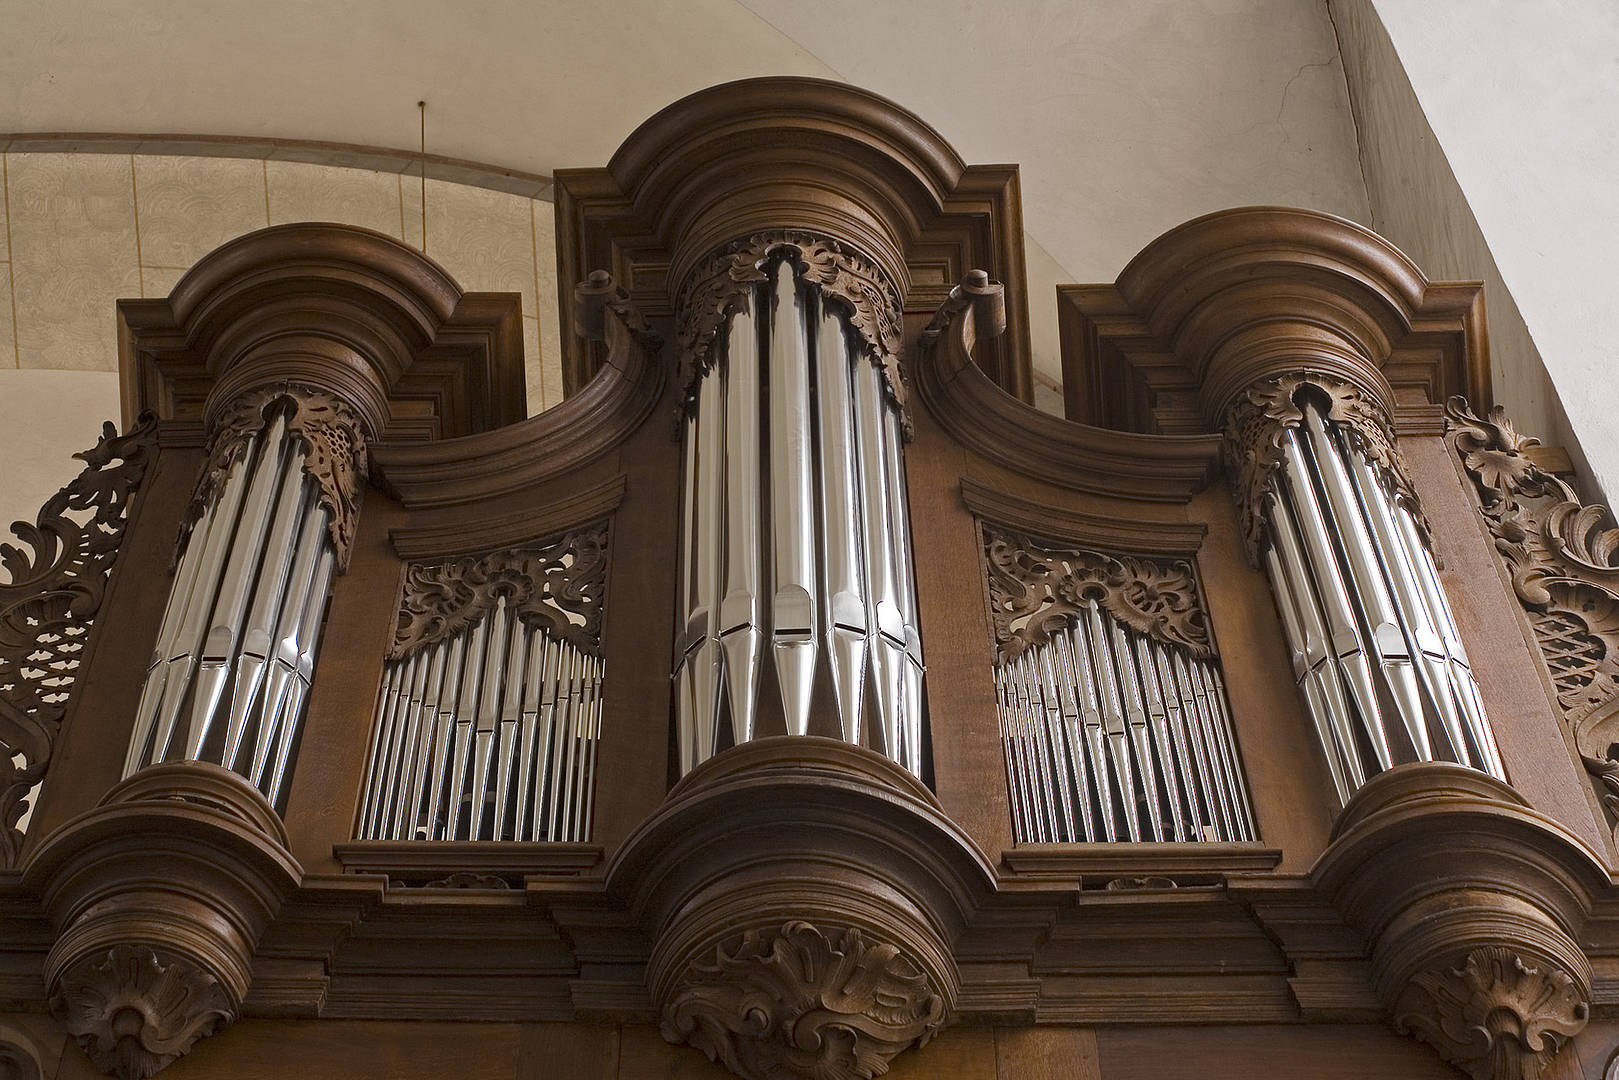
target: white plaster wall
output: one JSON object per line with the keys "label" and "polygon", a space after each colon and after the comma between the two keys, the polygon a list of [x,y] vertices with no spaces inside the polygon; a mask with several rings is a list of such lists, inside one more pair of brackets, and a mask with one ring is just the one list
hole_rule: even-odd
{"label": "white plaster wall", "polygon": [[1569,449],[1584,475],[1586,471],[1557,393],[1512,293],[1508,290],[1485,237],[1432,130],[1371,0],[1328,0],[1339,37],[1361,143],[1361,158],[1370,200],[1372,227],[1407,252],[1433,280],[1476,280],[1484,282],[1491,353],[1492,383],[1495,399],[1506,405],[1520,429]]}
{"label": "white plaster wall", "polygon": [[1619,492],[1619,321],[1614,314],[1619,281],[1614,252],[1619,249],[1619,209],[1613,177],[1619,176],[1619,6],[1608,0],[1375,0],[1375,5],[1426,115],[1541,355],[1599,489]]}

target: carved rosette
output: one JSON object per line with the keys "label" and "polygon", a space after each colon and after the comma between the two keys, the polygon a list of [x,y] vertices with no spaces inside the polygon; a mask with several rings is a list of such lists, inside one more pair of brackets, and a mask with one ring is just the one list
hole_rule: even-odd
{"label": "carved rosette", "polygon": [[235,1021],[238,1006],[212,974],[183,958],[160,954],[149,947],[119,944],[98,956],[88,956],[59,975],[51,1000],[51,1010],[98,1069],[126,1080],[145,1080],[188,1051],[194,1043]]}
{"label": "carved rosette", "polygon": [[1233,482],[1249,558],[1256,566],[1262,551],[1270,477],[1282,464],[1285,433],[1302,425],[1305,419],[1299,400],[1301,394],[1313,394],[1328,418],[1347,435],[1353,446],[1393,479],[1396,494],[1411,510],[1415,522],[1426,537],[1428,529],[1405,462],[1392,436],[1392,424],[1382,404],[1353,383],[1325,373],[1298,372],[1267,378],[1241,394],[1227,414],[1222,453]]}
{"label": "carved rosette", "polygon": [[1619,822],[1619,763],[1612,748],[1619,742],[1619,533],[1606,506],[1584,506],[1570,485],[1537,465],[1527,453],[1540,440],[1518,433],[1499,405],[1482,418],[1473,413],[1464,398],[1454,397],[1447,404],[1447,441],[1473,480],[1482,515],[1533,630],[1536,644],[1554,684],[1558,704],[1587,770],[1599,783],[1604,803],[1614,821]]}
{"label": "carved rosette", "polygon": [[915,968],[895,946],[868,941],[859,929],[830,930],[795,920],[775,929],[748,931],[734,950],[718,949],[713,963],[694,965],[663,1010],[662,1032],[669,1042],[690,1044],[747,1080],[774,1080],[780,1076],[813,1077],[817,1080],[864,1080],[887,1073],[890,1060],[908,1047],[924,1045],[944,1024],[946,1003],[925,973]]}
{"label": "carved rosette", "polygon": [[903,307],[899,292],[876,263],[838,241],[806,232],[783,230],[759,233],[725,246],[693,270],[682,287],[677,304],[679,377],[689,396],[695,385],[712,364],[714,339],[754,286],[767,280],[766,263],[777,252],[789,253],[802,279],[817,286],[823,297],[837,301],[863,345],[868,358],[882,370],[888,392],[903,410],[906,401],[899,365]]}
{"label": "carved rosette", "polygon": [[408,567],[395,637],[388,658],[399,660],[431,645],[453,637],[484,619],[504,594],[508,610],[521,622],[571,644],[590,655],[600,655],[600,626],[606,583],[608,526],[601,522],[539,544],[434,563],[413,563]]}
{"label": "carved rosette", "polygon": [[1518,954],[1501,947],[1482,947],[1469,952],[1461,967],[1424,972],[1414,978],[1395,1007],[1395,1027],[1432,1045],[1443,1058],[1478,1080],[1530,1080],[1540,1077],[1567,1040],[1585,1028],[1590,1014],[1588,998],[1565,973],[1528,966]]}
{"label": "carved rosette", "polygon": [[1592,997],[1592,968],[1579,942],[1595,897],[1608,889],[1608,874],[1595,852],[1556,822],[1538,813],[1510,786],[1481,772],[1450,763],[1428,762],[1396,766],[1372,778],[1355,794],[1334,827],[1333,841],[1311,872],[1316,885],[1368,942],[1374,986],[1396,1031],[1413,1035],[1478,1080],[1536,1080],[1562,1045],[1587,1023]]}
{"label": "carved rosette", "polygon": [[97,807],[45,837],[23,868],[24,881],[39,894],[58,933],[45,959],[44,976],[52,1012],[98,1066],[128,1080],[143,1080],[187,1051],[196,1041],[235,1021],[252,982],[252,961],[260,937],[302,879],[281,822],[262,795],[243,777],[207,762],[165,763],[139,771],[110,790]]}
{"label": "carved rosette", "polygon": [[0,565],[9,581],[0,585],[0,869],[15,866],[23,836],[16,825],[28,808],[28,792],[47,775],[58,730],[120,549],[132,499],[142,483],[156,446],[156,418],[147,412],[130,431],[122,435],[108,422],[96,446],[76,456],[87,464],[78,476],[43,505],[34,524],[16,523],[15,534],[27,548],[0,543]]}
{"label": "carved rosette", "polygon": [[287,383],[246,391],[209,416],[208,460],[195,488],[185,519],[180,548],[207,506],[220,495],[229,468],[246,453],[276,407],[286,410],[287,431],[305,444],[305,471],[319,482],[321,503],[330,513],[329,529],[340,573],[346,569],[359,514],[360,502],[368,471],[367,444],[360,416],[350,404],[330,392],[303,384]]}
{"label": "carved rosette", "polygon": [[923,1044],[951,1018],[961,981],[951,948],[993,884],[989,863],[916,779],[879,754],[835,740],[809,736],[781,736],[744,743],[697,766],[675,787],[661,808],[625,841],[607,871],[608,889],[623,898],[653,943],[646,978],[667,1039],[692,1045],[747,1080],[860,1080],[884,1074],[895,1055]]}
{"label": "carved rosette", "polygon": [[1012,661],[1027,648],[1044,641],[1086,610],[1084,602],[1092,599],[1119,622],[1161,642],[1188,650],[1194,657],[1210,658],[1215,651],[1191,564],[1184,560],[1160,560],[1059,546],[986,522],[982,523],[992,619],[1000,661]]}

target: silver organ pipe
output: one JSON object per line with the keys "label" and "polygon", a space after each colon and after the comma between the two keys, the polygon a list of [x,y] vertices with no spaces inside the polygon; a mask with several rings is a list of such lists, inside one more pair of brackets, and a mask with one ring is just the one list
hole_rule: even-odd
{"label": "silver organ pipe", "polygon": [[1293,660],[1295,678],[1325,754],[1336,795],[1345,803],[1366,778],[1401,761],[1448,759],[1504,778],[1504,771],[1428,547],[1390,479],[1312,399],[1301,399],[1302,426],[1284,433],[1282,462],[1269,479],[1266,565]]}
{"label": "silver organ pipe", "polygon": [[684,421],[684,498],[681,550],[681,636],[674,677],[680,767],[685,773],[727,743],[747,742],[761,733],[761,687],[776,686],[786,734],[810,734],[814,688],[824,682],[832,691],[828,710],[842,739],[879,750],[915,774],[923,769],[923,664],[904,483],[901,417],[880,369],[852,327],[845,303],[803,276],[803,267],[792,256],[771,254],[757,266],[763,278],[732,304],[728,322],[719,330]]}
{"label": "silver organ pipe", "polygon": [[1121,623],[1091,600],[1082,613],[996,666],[995,677],[1015,837],[1018,842],[1246,841],[1256,836],[1214,661],[1158,641]]}
{"label": "silver organ pipe", "polygon": [[246,775],[277,808],[282,805],[308,693],[335,561],[328,508],[321,502],[319,482],[307,471],[308,444],[288,421],[295,403],[282,397],[270,402],[261,430],[243,437],[213,494],[184,543],[143,690],[124,769],[125,776],[151,763],[184,759],[211,761]]}
{"label": "silver organ pipe", "polygon": [[[361,839],[448,841],[460,840],[584,842],[590,835],[605,667],[595,650],[596,631],[581,627],[543,591],[552,586],[568,592],[567,574],[583,565],[575,534],[533,550],[515,550],[482,557],[472,575],[482,582],[497,581],[482,608],[459,616],[438,611],[434,625],[454,628],[405,645],[385,665],[379,689],[368,770],[356,828]],[[557,630],[571,624],[578,636]]]}

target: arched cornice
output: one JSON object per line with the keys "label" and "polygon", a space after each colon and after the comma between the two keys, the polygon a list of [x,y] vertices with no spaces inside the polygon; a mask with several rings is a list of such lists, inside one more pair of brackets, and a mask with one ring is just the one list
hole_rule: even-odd
{"label": "arched cornice", "polygon": [[1110,425],[1169,432],[1217,430],[1236,397],[1257,381],[1292,369],[1317,371],[1343,379],[1370,395],[1406,426],[1435,427],[1443,401],[1454,392],[1489,396],[1488,350],[1481,285],[1430,282],[1412,261],[1384,238],[1353,222],[1310,210],[1250,206],[1206,215],[1170,230],[1140,251],[1111,286],[1072,286],[1060,288],[1070,415]]}
{"label": "arched cornice", "polygon": [[667,372],[659,359],[662,344],[624,292],[606,272],[595,272],[574,290],[573,323],[587,337],[605,342],[605,356],[590,383],[557,406],[501,429],[433,443],[383,445],[373,451],[372,476],[410,508],[449,506],[512,495],[567,474],[617,447],[646,420],[662,394]]}
{"label": "arched cornice", "polygon": [[961,443],[986,459],[1013,471],[1065,488],[1097,494],[1161,502],[1186,502],[1212,479],[1219,459],[1219,435],[1163,435],[1128,432],[1060,419],[1015,399],[991,381],[973,361],[974,350],[1004,327],[1004,287],[980,271],[972,271],[962,280],[922,334],[917,352],[914,376],[921,399],[940,424]]}
{"label": "arched cornice", "polygon": [[[650,318],[669,314],[716,251],[749,237],[787,231],[826,239],[870,261],[909,312],[932,311],[966,270],[981,266],[1012,286],[1016,304],[1008,314],[1008,333],[979,358],[1000,385],[1027,401],[1033,398],[1023,300],[1024,263],[1017,172],[1012,166],[968,166],[933,127],[891,101],[841,82],[776,76],[726,84],[697,92],[655,114],[632,133],[605,168],[558,172],[556,193],[561,275],[572,280],[593,266],[609,268]],[[567,360],[565,382],[577,389],[593,371],[587,356],[576,350]],[[565,315],[562,340],[572,340]]]}
{"label": "arched cornice", "polygon": [[152,408],[170,427],[202,424],[244,391],[266,385],[297,382],[334,393],[358,411],[370,439],[419,440],[466,434],[505,425],[525,415],[520,305],[508,294],[465,293],[439,265],[419,252],[383,234],[340,224],[300,223],[260,230],[228,242],[199,261],[164,299],[120,301],[120,354],[126,414]]}

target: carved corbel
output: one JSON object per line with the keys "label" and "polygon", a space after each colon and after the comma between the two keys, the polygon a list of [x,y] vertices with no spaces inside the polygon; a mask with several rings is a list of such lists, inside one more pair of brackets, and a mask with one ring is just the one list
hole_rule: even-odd
{"label": "carved corbel", "polygon": [[692,271],[682,288],[677,305],[678,319],[677,343],[679,380],[688,393],[712,363],[713,345],[717,334],[756,284],[767,281],[764,264],[773,253],[789,251],[803,279],[817,286],[822,296],[831,299],[844,311],[868,358],[882,370],[887,391],[903,411],[907,399],[899,365],[903,310],[899,291],[875,262],[831,238],[795,230],[760,232],[725,246]]}
{"label": "carved corbel", "polygon": [[320,484],[320,503],[330,511],[329,529],[340,572],[346,569],[368,471],[367,442],[362,421],[352,406],[328,391],[302,384],[288,383],[257,388],[238,395],[210,417],[207,461],[189,504],[182,541],[210,503],[218,497],[231,466],[244,455],[274,409],[285,409],[289,434],[302,440],[306,454],[304,470]]}
{"label": "carved corbel", "polygon": [[1418,527],[1426,535],[1427,529],[1407,466],[1393,438],[1391,421],[1380,401],[1355,384],[1335,376],[1316,372],[1295,372],[1268,378],[1243,391],[1228,412],[1222,440],[1222,457],[1231,476],[1250,563],[1257,566],[1263,546],[1267,489],[1270,477],[1282,464],[1286,431],[1298,428],[1305,420],[1299,396],[1313,395],[1326,417],[1348,436],[1353,446],[1393,478],[1397,495],[1410,507]]}
{"label": "carved corbel", "polygon": [[1607,888],[1607,874],[1598,857],[1567,829],[1532,809],[1511,787],[1483,773],[1445,762],[1399,765],[1372,778],[1355,794],[1335,826],[1332,843],[1312,871],[1313,880],[1369,945],[1374,987],[1395,1030],[1414,1036],[1477,1080],[1538,1080],[1564,1043],[1587,1025],[1592,999],[1592,968],[1579,942],[1594,897]]}
{"label": "carved corbel", "polygon": [[0,561],[10,581],[0,585],[0,870],[15,865],[23,838],[17,824],[28,808],[28,792],[46,777],[61,723],[120,549],[132,501],[142,482],[156,446],[156,419],[148,412],[123,436],[108,422],[96,446],[76,456],[87,463],[83,472],[44,504],[34,524],[17,523],[14,533],[29,550],[0,543]]}
{"label": "carved corbel", "polygon": [[1558,705],[1586,769],[1598,781],[1603,802],[1613,820],[1619,823],[1619,533],[1606,506],[1585,506],[1567,483],[1538,464],[1529,454],[1540,440],[1518,433],[1500,405],[1479,418],[1462,398],[1453,396],[1447,404],[1447,441],[1474,483],[1481,514],[1532,629],[1537,648],[1552,680]]}
{"label": "carved corbel", "polygon": [[260,936],[302,879],[281,822],[262,795],[239,775],[207,763],[188,761],[149,766],[112,788],[95,809],[74,819],[44,839],[24,866],[24,879],[41,897],[58,934],[45,960],[44,973],[52,1013],[98,1067],[125,1080],[144,1080],[237,1018],[251,982],[253,958]]}
{"label": "carved corbel", "polygon": [[843,742],[811,736],[784,736],[745,743],[694,768],[673,790],[663,806],[626,841],[607,872],[609,891],[624,898],[653,943],[646,974],[666,1040],[693,1045],[746,1080],[863,1080],[884,1074],[895,1055],[928,1042],[952,1017],[960,981],[952,945],[993,885],[988,862],[918,781],[881,755]]}

